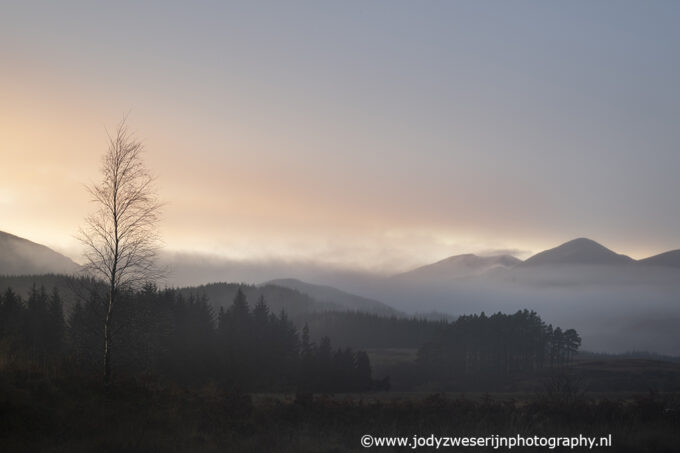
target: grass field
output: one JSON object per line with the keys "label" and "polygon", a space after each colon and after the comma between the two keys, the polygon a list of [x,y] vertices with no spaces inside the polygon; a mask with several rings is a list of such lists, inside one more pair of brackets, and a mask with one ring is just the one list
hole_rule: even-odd
{"label": "grass field", "polygon": [[[120,381],[107,390],[95,379],[82,378],[56,379],[37,374],[15,372],[0,374],[0,452],[44,451],[49,452],[275,452],[365,451],[359,444],[360,437],[366,433],[380,436],[447,435],[543,435],[547,436],[612,435],[615,447],[606,451],[675,452],[680,444],[680,395],[673,393],[613,393],[583,394],[565,401],[548,394],[496,393],[380,393],[321,395],[299,399],[293,394],[266,394],[244,395],[226,393],[213,383],[198,389],[188,389],[158,382],[152,379]],[[377,451],[392,451],[388,447]]]}
{"label": "grass field", "polygon": [[[571,377],[574,384],[580,392],[589,393],[620,395],[653,392],[680,392],[680,363],[660,360],[620,358],[622,359],[594,359],[576,360],[566,371]],[[420,384],[415,375],[415,361],[417,357],[417,349],[370,349],[366,351],[370,358],[374,376],[378,378],[390,375],[392,382],[392,388],[394,392],[412,391],[429,393],[433,391],[458,394],[462,392],[469,393],[471,389],[446,383],[440,384]],[[501,391],[494,389],[496,393],[506,393],[531,395],[544,390],[548,379],[556,370],[547,370],[534,376],[519,376],[512,382],[507,385],[508,389]],[[475,393],[485,394],[484,392],[474,388]]]}

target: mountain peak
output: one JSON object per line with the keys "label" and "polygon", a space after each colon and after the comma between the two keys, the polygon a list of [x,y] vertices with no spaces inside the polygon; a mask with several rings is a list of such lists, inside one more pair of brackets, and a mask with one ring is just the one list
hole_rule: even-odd
{"label": "mountain peak", "polygon": [[618,254],[595,241],[588,238],[578,238],[567,242],[557,247],[539,253],[531,257],[525,261],[525,265],[560,264],[588,264],[597,265],[624,264],[633,262],[634,260],[626,255]]}

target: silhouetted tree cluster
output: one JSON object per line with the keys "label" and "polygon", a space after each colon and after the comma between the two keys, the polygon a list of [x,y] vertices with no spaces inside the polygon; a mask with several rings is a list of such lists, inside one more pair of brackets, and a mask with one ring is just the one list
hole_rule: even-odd
{"label": "silhouetted tree cluster", "polygon": [[[159,369],[165,351],[169,351],[170,332],[172,327],[170,306],[165,305],[166,299],[158,297],[158,292],[154,286],[150,285],[135,293],[129,291],[120,293],[117,315],[111,326],[111,337],[116,348],[121,348],[114,354],[116,367],[120,367],[123,373],[154,372]],[[106,300],[99,291],[92,289],[85,299],[76,303],[71,312],[68,322],[69,356],[81,370],[90,373],[101,368],[104,358],[101,353],[101,340],[104,335],[104,318],[106,314]]]}
{"label": "silhouetted tree cluster", "polygon": [[[186,295],[175,289],[160,290],[152,284],[148,284],[138,291],[122,291],[118,296],[117,312],[110,326],[111,341],[115,352],[111,357],[113,369],[120,375],[153,375],[187,385],[201,385],[213,381],[230,390],[249,391],[281,391],[302,389],[308,392],[366,391],[372,387],[371,370],[367,354],[346,349],[333,350],[327,336],[317,345],[309,340],[309,329],[305,327],[302,338],[284,311],[277,314],[271,312],[263,296],[251,309],[244,292],[238,290],[231,306],[216,315],[206,296]],[[4,357],[16,357],[43,364],[61,360],[62,364],[71,365],[71,372],[94,375],[100,371],[104,359],[101,348],[108,299],[100,286],[94,286],[73,307],[66,323],[62,304],[57,289],[49,296],[43,288],[33,286],[26,301],[9,289],[0,298],[0,341]]]}
{"label": "silhouetted tree cluster", "polygon": [[221,308],[217,318],[217,342],[220,353],[220,374],[225,384],[238,389],[244,388],[255,389],[274,389],[291,388],[296,382],[299,358],[298,349],[298,333],[283,310],[279,315],[271,313],[262,296],[251,310],[244,292],[238,290],[231,306],[225,310]]}
{"label": "silhouetted tree cluster", "polygon": [[312,330],[319,336],[330,336],[337,345],[358,348],[419,348],[431,340],[448,325],[447,321],[434,321],[417,318],[399,318],[394,316],[388,317],[362,312],[346,312],[330,311],[319,313],[311,313],[304,318]]}
{"label": "silhouetted tree cluster", "polygon": [[333,351],[329,337],[325,336],[321,338],[318,345],[310,340],[309,328],[306,324],[302,330],[302,335],[300,349],[301,365],[300,390],[304,392],[322,392],[353,391],[358,392],[370,390],[373,386],[369,356],[363,351],[354,352],[351,348],[338,349]]}
{"label": "silhouetted tree cluster", "polygon": [[56,288],[48,295],[44,286],[38,288],[33,284],[26,302],[10,288],[0,295],[0,344],[5,358],[10,360],[21,360],[44,365],[49,361],[60,356],[63,351],[65,330],[63,306],[59,293]]}
{"label": "silhouetted tree cluster", "polygon": [[264,297],[271,312],[279,314],[284,308],[287,315],[300,329],[305,321],[300,322],[300,318],[306,314],[325,306],[305,294],[292,289],[273,285],[253,285],[234,283],[226,283],[222,282],[178,289],[185,297],[193,294],[205,294],[216,309],[228,309],[240,290],[250,302],[256,302]]}
{"label": "silhouetted tree cluster", "polygon": [[462,316],[448,326],[437,338],[420,349],[418,355],[418,362],[422,369],[428,376],[447,379],[481,376],[502,379],[514,373],[533,373],[545,367],[566,366],[579,348],[581,340],[576,331],[572,329],[564,331],[559,327],[554,328],[550,325],[546,325],[534,311],[523,310],[511,315],[497,313],[491,316],[477,315]]}

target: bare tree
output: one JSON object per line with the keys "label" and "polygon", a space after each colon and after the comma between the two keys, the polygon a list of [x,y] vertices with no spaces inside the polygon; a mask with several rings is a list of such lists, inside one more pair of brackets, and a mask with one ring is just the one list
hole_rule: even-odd
{"label": "bare tree", "polygon": [[102,174],[103,178],[99,184],[93,184],[87,188],[97,208],[95,212],[86,218],[85,227],[81,229],[78,237],[86,249],[86,272],[95,277],[104,280],[107,285],[106,312],[104,326],[104,383],[111,383],[111,370],[112,318],[117,298],[121,291],[135,288],[160,276],[160,270],[154,265],[159,242],[156,225],[159,218],[160,204],[153,185],[154,180],[142,161],[143,145],[128,131],[124,119],[118,126],[114,135],[109,135],[108,149],[103,159]]}

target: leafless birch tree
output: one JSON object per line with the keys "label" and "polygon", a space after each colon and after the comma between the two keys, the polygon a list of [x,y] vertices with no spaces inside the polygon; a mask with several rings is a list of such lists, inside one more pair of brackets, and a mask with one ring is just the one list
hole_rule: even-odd
{"label": "leafless birch tree", "polygon": [[160,270],[154,265],[159,242],[156,227],[159,216],[160,204],[154,188],[154,180],[142,161],[143,146],[128,130],[124,119],[118,126],[114,134],[109,136],[108,149],[103,159],[101,182],[87,187],[97,208],[94,213],[87,217],[78,237],[86,249],[86,259],[85,270],[96,278],[103,279],[107,285],[106,310],[104,325],[104,382],[108,385],[111,381],[112,318],[119,293],[160,277]]}

